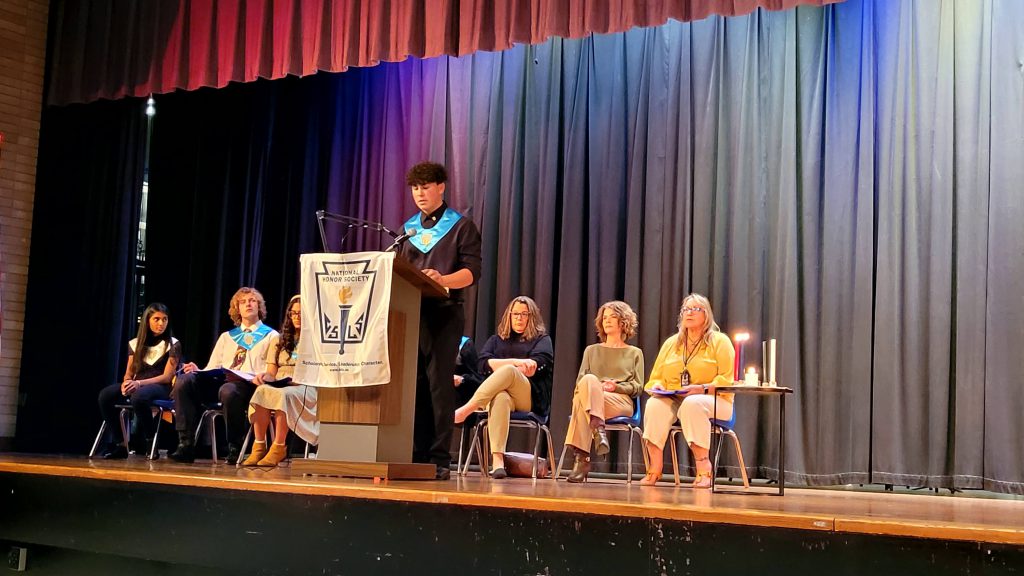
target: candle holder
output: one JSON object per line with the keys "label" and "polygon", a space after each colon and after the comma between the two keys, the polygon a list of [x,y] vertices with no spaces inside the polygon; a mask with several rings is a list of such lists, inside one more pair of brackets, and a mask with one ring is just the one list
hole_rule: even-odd
{"label": "candle holder", "polygon": [[735,343],[736,353],[734,367],[734,381],[740,381],[741,371],[741,367],[743,364],[744,348],[745,344],[750,338],[750,334],[746,332],[739,332],[734,335],[733,339]]}

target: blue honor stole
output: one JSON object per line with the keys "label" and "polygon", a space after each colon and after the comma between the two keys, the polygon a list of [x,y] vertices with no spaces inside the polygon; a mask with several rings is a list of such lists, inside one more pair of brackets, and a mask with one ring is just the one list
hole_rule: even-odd
{"label": "blue honor stole", "polygon": [[411,217],[404,225],[405,233],[416,232],[407,241],[425,255],[434,248],[440,240],[446,236],[463,216],[448,206],[433,228],[425,229],[421,223],[421,214],[417,214]]}
{"label": "blue honor stole", "polygon": [[240,325],[229,331],[229,335],[237,346],[246,350],[250,350],[267,336],[272,330],[269,326],[263,324],[249,332],[244,331]]}

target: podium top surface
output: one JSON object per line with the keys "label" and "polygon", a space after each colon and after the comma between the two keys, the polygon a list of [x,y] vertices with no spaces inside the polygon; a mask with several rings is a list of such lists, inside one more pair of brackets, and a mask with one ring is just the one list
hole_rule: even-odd
{"label": "podium top surface", "polygon": [[415,267],[410,261],[400,255],[396,254],[393,267],[394,272],[419,290],[423,297],[435,299],[448,299],[450,295],[448,290],[427,276],[420,270]]}

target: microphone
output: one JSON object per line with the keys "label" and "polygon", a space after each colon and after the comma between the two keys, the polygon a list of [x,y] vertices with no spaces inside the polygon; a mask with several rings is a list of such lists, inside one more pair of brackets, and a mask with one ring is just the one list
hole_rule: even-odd
{"label": "microphone", "polygon": [[385,248],[384,252],[389,252],[397,250],[401,244],[418,233],[417,229],[410,228],[406,230],[404,234],[397,236],[393,243],[386,249]]}

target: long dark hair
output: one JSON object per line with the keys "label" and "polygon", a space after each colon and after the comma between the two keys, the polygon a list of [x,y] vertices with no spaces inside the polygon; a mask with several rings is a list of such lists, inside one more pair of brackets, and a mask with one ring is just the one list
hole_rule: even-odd
{"label": "long dark hair", "polygon": [[168,324],[164,331],[153,344],[160,342],[166,342],[170,351],[173,336],[170,321],[170,315],[167,307],[163,303],[155,302],[149,305],[144,311],[141,318],[138,329],[135,348],[132,359],[132,379],[138,374],[145,354],[145,348],[151,344],[148,344],[151,334],[149,327],[150,318],[156,313],[162,313],[168,316]]}
{"label": "long dark hair", "polygon": [[284,312],[281,333],[274,359],[278,359],[282,351],[289,355],[295,350],[300,334],[300,329],[295,326],[290,313],[293,306],[297,301],[301,304],[300,295],[295,295],[289,300]]}

